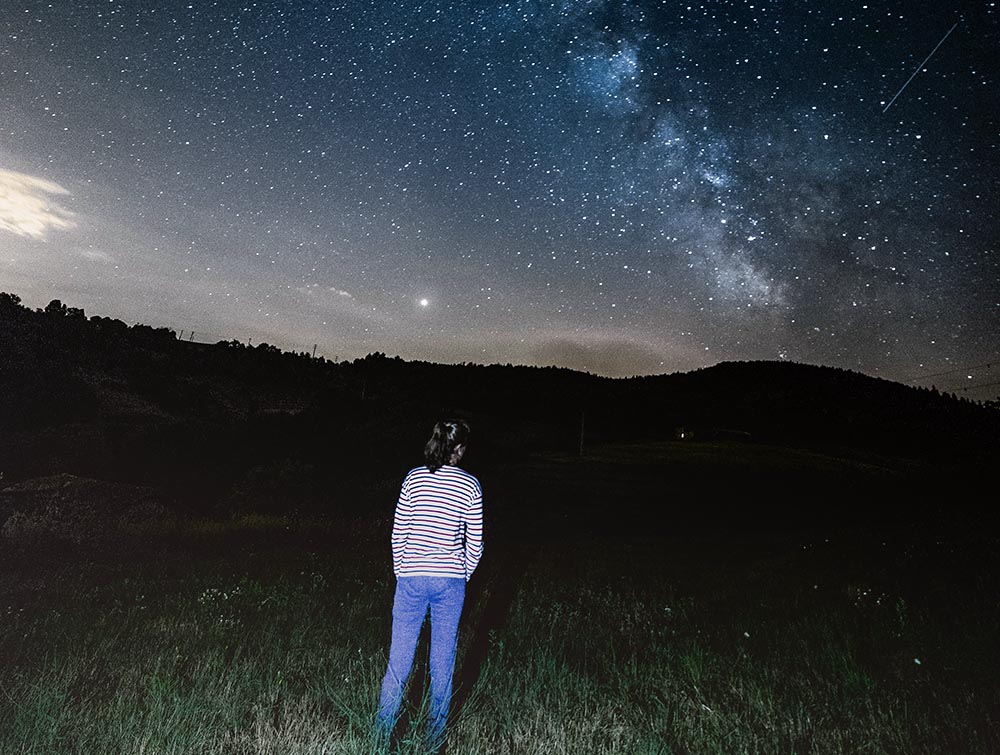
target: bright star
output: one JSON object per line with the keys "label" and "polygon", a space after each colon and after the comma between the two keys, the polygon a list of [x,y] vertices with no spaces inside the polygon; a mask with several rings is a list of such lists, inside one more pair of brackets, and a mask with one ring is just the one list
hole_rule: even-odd
{"label": "bright star", "polygon": [[429,304],[429,300],[425,298],[421,299],[418,302],[421,307],[427,307]]}

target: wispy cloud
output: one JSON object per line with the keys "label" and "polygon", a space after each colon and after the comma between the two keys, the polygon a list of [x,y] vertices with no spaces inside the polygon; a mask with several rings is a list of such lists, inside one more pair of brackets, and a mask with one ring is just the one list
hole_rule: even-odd
{"label": "wispy cloud", "polygon": [[90,261],[101,262],[109,262],[113,261],[113,257],[105,251],[90,249],[85,249],[78,252],[80,256]]}
{"label": "wispy cloud", "polygon": [[632,340],[620,333],[583,336],[578,334],[554,335],[534,344],[530,349],[529,362],[541,365],[559,365],[596,374],[617,377],[639,374],[658,374],[674,369],[682,349]]}
{"label": "wispy cloud", "polygon": [[349,292],[333,286],[326,287],[315,283],[311,283],[297,288],[296,290],[305,295],[310,297],[314,297],[318,294],[324,296],[328,294],[332,294],[338,297],[354,300],[354,296]]}
{"label": "wispy cloud", "polygon": [[37,240],[44,240],[49,229],[66,229],[74,227],[73,214],[51,199],[50,195],[66,195],[70,193],[58,184],[26,174],[0,169],[0,230]]}

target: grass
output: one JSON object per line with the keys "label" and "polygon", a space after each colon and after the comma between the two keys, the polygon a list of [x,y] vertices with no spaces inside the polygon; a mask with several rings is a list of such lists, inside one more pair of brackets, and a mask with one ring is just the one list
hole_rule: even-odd
{"label": "grass", "polygon": [[240,575],[250,564],[234,564],[230,553],[214,559],[201,548],[199,562],[161,566],[153,559],[119,569],[107,563],[88,564],[88,574],[53,567],[40,593],[46,604],[9,605],[3,655],[13,661],[3,667],[0,710],[0,751],[7,753],[367,752],[368,709],[383,659],[380,638],[370,630],[379,613],[379,603],[366,584],[327,581],[335,562],[297,561],[279,549],[259,555],[285,559],[271,578]]}
{"label": "grass", "polygon": [[[588,552],[510,551],[513,574],[486,568],[472,591],[463,630],[452,753],[837,753],[992,752],[998,744],[996,733],[996,606],[963,603],[960,594],[938,594],[914,603],[887,589],[893,580],[856,584],[817,580],[836,548],[757,558],[739,569],[721,558],[719,570],[698,574],[696,554],[598,545]],[[213,554],[206,541],[181,563],[161,565],[157,557],[121,566],[103,559],[29,566],[40,579],[29,589],[11,589],[26,577],[8,562],[0,686],[0,751],[7,753],[371,753],[370,723],[385,659],[391,585],[379,563],[336,550],[295,548],[286,545]],[[411,701],[415,722],[403,733],[402,752],[419,752],[420,697]],[[241,538],[230,531],[227,546]]]}
{"label": "grass", "polygon": [[[739,533],[623,539],[514,540],[499,527],[468,593],[461,634],[449,753],[735,754],[740,753],[986,753],[1000,751],[1000,690],[993,675],[1000,662],[1000,609],[995,598],[999,561],[995,539],[969,533],[797,534],[754,539]],[[349,524],[251,516],[236,520],[176,520],[97,547],[4,544],[0,567],[0,752],[45,755],[78,753],[259,755],[374,752],[371,723],[386,658],[393,584],[388,565],[388,518]],[[419,654],[397,751],[420,753],[427,665]]]}

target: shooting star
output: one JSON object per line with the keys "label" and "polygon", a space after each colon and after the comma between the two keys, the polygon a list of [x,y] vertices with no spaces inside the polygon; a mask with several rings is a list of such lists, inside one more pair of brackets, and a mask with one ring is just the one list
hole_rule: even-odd
{"label": "shooting star", "polygon": [[956,22],[941,39],[935,47],[919,66],[915,69],[913,73],[885,107],[883,110],[883,114],[888,110],[917,74],[926,64],[957,26],[959,22]]}

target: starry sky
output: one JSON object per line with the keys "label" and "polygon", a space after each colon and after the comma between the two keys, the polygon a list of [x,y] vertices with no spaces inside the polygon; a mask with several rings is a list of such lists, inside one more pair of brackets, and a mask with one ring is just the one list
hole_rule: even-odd
{"label": "starry sky", "polygon": [[558,365],[614,376],[690,370],[730,359],[785,359],[844,367],[901,381],[945,372],[939,387],[1000,380],[1000,372],[977,369],[1000,355],[1000,121],[997,2],[604,2],[414,2],[10,0],[0,22],[0,286],[36,308],[55,298],[92,313],[173,328],[199,340],[250,339],[345,360],[377,351],[412,359]]}

